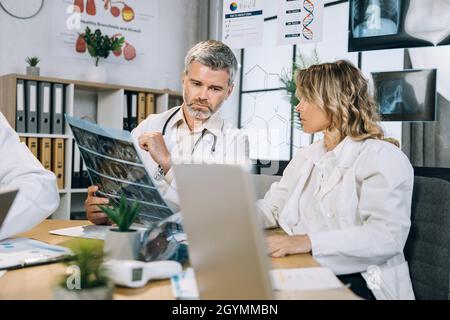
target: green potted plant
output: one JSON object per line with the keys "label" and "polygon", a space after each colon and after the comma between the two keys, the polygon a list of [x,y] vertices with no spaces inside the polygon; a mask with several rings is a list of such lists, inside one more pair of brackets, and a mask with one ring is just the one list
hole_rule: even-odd
{"label": "green potted plant", "polygon": [[39,61],[40,63],[40,58],[36,56],[26,57],[26,62],[28,65],[26,68],[26,74],[28,75],[35,76],[39,76],[40,74],[40,68],[38,67]]}
{"label": "green potted plant", "polygon": [[66,274],[61,279],[59,284],[54,291],[54,298],[58,300],[105,300],[112,299],[114,286],[111,280],[107,277],[106,270],[102,265],[104,260],[103,248],[101,240],[83,239],[77,239],[66,244],[72,251],[74,255],[64,262],[67,267]]}
{"label": "green potted plant", "polygon": [[136,230],[130,228],[137,216],[140,210],[140,204],[136,202],[131,203],[122,195],[119,206],[101,206],[100,208],[116,226],[108,230],[105,237],[104,248],[104,252],[108,259],[127,260],[137,260],[139,256],[140,242],[140,233]]}
{"label": "green potted plant", "polygon": [[[288,94],[289,99],[291,107],[291,112],[292,126],[297,129],[302,130],[302,126],[300,121],[300,117],[299,113],[295,111],[295,109],[299,102],[296,95],[297,86],[296,83],[296,79],[297,71],[300,70],[306,69],[312,65],[319,64],[320,62],[319,56],[316,47],[310,55],[305,55],[300,52],[295,60],[292,65],[292,69],[288,71],[284,71],[281,73],[280,80],[283,84]],[[311,144],[314,138],[312,133],[311,138]]]}
{"label": "green potted plant", "polygon": [[89,27],[86,27],[84,33],[79,35],[82,41],[84,41],[87,50],[90,56],[94,58],[94,66],[90,68],[87,73],[87,79],[91,81],[101,82],[105,82],[107,77],[106,70],[104,67],[99,65],[100,59],[106,59],[113,52],[117,52],[121,50],[123,45],[125,41],[125,37],[118,37],[116,36],[110,37],[107,35],[103,35],[100,29],[96,29],[93,33]]}

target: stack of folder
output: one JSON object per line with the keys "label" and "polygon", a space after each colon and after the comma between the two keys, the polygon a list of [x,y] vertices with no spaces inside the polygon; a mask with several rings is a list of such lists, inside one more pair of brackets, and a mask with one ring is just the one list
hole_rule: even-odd
{"label": "stack of folder", "polygon": [[65,140],[62,138],[54,138],[20,137],[21,141],[26,144],[35,157],[39,160],[45,169],[51,171],[56,175],[57,179],[57,184],[60,189],[64,189],[65,148]]}
{"label": "stack of folder", "polygon": [[71,188],[81,188],[85,189],[91,185],[86,166],[80,154],[78,147],[77,147],[74,142],[73,146],[72,157],[72,181]]}
{"label": "stack of folder", "polygon": [[124,96],[123,125],[123,129],[126,130],[131,131],[135,128],[151,114],[155,113],[155,98],[154,94],[141,92],[135,92],[127,91]]}
{"label": "stack of folder", "polygon": [[64,85],[59,83],[53,83],[18,79],[16,85],[16,132],[22,133],[64,134]]}

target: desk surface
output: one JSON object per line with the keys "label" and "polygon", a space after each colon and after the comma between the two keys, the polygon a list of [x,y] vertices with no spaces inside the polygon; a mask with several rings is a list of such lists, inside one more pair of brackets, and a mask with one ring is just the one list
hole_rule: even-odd
{"label": "desk surface", "polygon": [[[65,268],[63,264],[50,264],[46,265],[25,268],[16,270],[8,271],[4,276],[0,277],[0,299],[52,299],[53,295],[53,289],[60,277],[64,274]],[[144,287],[135,289],[121,288],[116,288],[114,295],[114,299],[173,299],[170,280],[161,280],[157,281],[151,281]],[[87,221],[76,221],[46,220],[29,232],[19,235],[21,237],[26,237],[31,238],[52,244],[60,244],[70,239],[68,237],[48,234],[50,230],[89,224]],[[271,259],[273,269],[286,268],[315,267],[319,265],[310,254],[301,254],[275,259]],[[296,292],[294,299],[353,299],[357,298],[350,290],[345,287],[343,289],[331,290]],[[293,298],[292,294],[289,294],[288,298]]]}

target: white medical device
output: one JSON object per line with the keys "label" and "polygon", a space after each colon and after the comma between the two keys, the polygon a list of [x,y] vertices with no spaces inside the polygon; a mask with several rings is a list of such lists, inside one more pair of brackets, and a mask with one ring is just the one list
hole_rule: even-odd
{"label": "white medical device", "polygon": [[115,284],[122,286],[136,288],[144,286],[150,280],[168,279],[182,271],[182,267],[180,263],[175,261],[163,261],[145,262],[133,260],[110,260],[104,263],[108,275]]}

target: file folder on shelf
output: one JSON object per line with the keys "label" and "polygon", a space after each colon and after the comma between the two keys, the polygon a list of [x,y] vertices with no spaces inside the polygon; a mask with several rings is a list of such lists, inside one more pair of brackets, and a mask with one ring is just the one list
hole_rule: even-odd
{"label": "file folder on shelf", "polygon": [[145,93],[139,93],[138,96],[137,116],[137,124],[139,124],[146,119],[146,97]]}
{"label": "file folder on shelf", "polygon": [[27,145],[29,149],[38,160],[38,138],[30,137],[31,138],[27,138]]}
{"label": "file folder on shelf", "polygon": [[146,116],[147,118],[150,114],[154,114],[155,112],[155,105],[154,94],[148,93],[146,95]]}
{"label": "file folder on shelf", "polygon": [[78,148],[74,142],[73,146],[72,159],[72,183],[71,187],[74,188],[80,188],[81,186],[80,180],[81,180],[80,172],[81,156]]}
{"label": "file folder on shelf", "polygon": [[51,98],[52,104],[52,120],[51,133],[56,134],[64,134],[64,95],[64,85],[56,83],[52,87],[52,100]]}
{"label": "file folder on shelf", "polygon": [[28,133],[37,133],[38,126],[37,117],[37,81],[26,81],[26,109],[27,121],[26,128]]}
{"label": "file folder on shelf", "polygon": [[52,139],[52,170],[56,176],[59,189],[63,189],[64,187],[64,139],[58,138],[54,138],[56,139]]}
{"label": "file folder on shelf", "polygon": [[51,84],[46,82],[39,82],[38,117],[38,133],[50,134],[51,115],[50,111],[51,95]]}
{"label": "file folder on shelf", "polygon": [[130,131],[129,122],[129,94],[127,93],[124,94],[123,109],[123,129],[129,131]]}
{"label": "file folder on shelf", "polygon": [[46,170],[52,170],[51,163],[51,156],[52,158],[51,149],[51,139],[49,138],[40,138],[39,141],[39,159],[43,166]]}
{"label": "file folder on shelf", "polygon": [[130,126],[130,131],[137,127],[137,93],[133,93],[130,93],[130,113],[131,117],[129,118]]}
{"label": "file folder on shelf", "polygon": [[82,168],[81,173],[81,188],[88,188],[90,185],[91,184],[87,170],[87,168],[83,160],[81,159]]}
{"label": "file folder on shelf", "polygon": [[23,80],[18,79],[16,85],[16,131],[20,133],[25,133],[26,131],[26,122],[27,120],[25,108],[25,85],[24,80]]}

